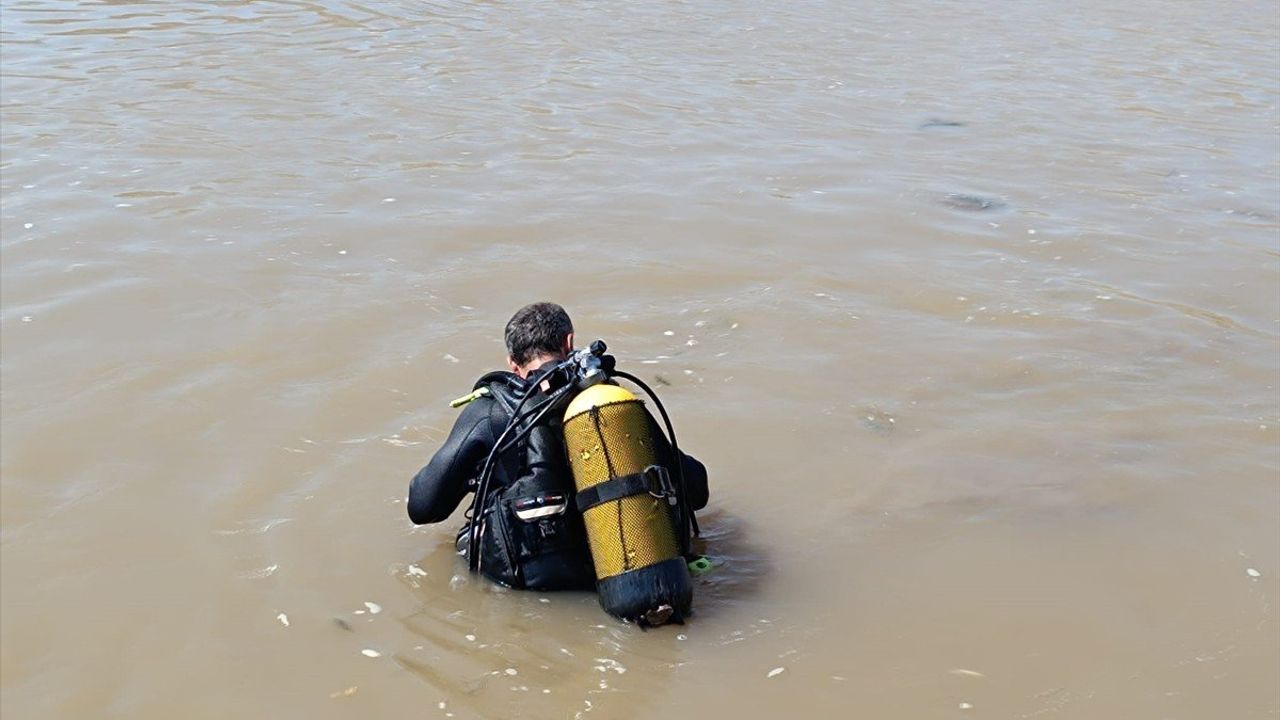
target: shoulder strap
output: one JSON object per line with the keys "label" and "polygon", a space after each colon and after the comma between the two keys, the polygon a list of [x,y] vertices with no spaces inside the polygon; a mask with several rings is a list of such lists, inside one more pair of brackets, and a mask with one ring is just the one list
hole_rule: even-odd
{"label": "shoulder strap", "polygon": [[473,386],[473,390],[496,384],[501,384],[514,390],[524,388],[525,382],[519,378],[516,374],[508,371],[492,371],[485,374],[478,379]]}
{"label": "shoulder strap", "polygon": [[492,371],[480,377],[473,386],[473,391],[482,388],[489,388],[491,393],[504,407],[509,414],[514,409],[515,405],[526,390],[525,382],[513,373],[506,371]]}

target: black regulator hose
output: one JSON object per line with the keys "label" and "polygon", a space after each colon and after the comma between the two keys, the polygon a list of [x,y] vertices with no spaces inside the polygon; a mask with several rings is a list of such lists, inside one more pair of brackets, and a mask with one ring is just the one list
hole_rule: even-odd
{"label": "black regulator hose", "polygon": [[640,387],[655,403],[663,419],[674,456],[676,470],[680,483],[681,502],[684,508],[686,516],[686,530],[692,530],[693,537],[700,536],[700,532],[693,509],[688,503],[682,456],[679,450],[674,429],[667,412],[661,401],[651,388],[636,376],[623,371],[614,370],[611,374],[628,380]]}

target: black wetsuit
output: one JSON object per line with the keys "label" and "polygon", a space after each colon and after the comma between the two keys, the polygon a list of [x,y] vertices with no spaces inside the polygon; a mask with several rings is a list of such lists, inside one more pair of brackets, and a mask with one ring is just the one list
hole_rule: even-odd
{"label": "black wetsuit", "polygon": [[[514,406],[530,391],[540,395],[541,372],[535,371],[526,382],[510,372],[491,373],[481,378],[476,387],[489,387],[489,393],[474,400],[465,406],[444,444],[411,481],[407,506],[409,518],[416,524],[433,523],[446,520],[473,489],[487,457],[510,420]],[[540,492],[549,487],[563,487],[571,494],[573,483],[565,456],[558,418],[546,418],[521,446],[505,452],[497,460],[489,492],[490,507],[505,489],[518,483]],[[704,508],[708,500],[707,473],[701,462],[681,452],[685,496],[692,511]],[[590,566],[590,559],[584,536],[575,529],[582,524],[573,507],[569,537],[575,548],[565,548],[562,554],[565,562],[576,563],[581,558]],[[653,428],[659,460],[673,470],[671,447],[653,422]],[[542,573],[546,578],[539,589],[556,589],[558,585],[580,586],[576,572],[560,577]],[[490,578],[518,587],[527,584],[517,571],[515,582],[508,576],[482,568]],[[487,559],[495,541],[482,535],[482,552]],[[526,403],[522,413],[540,401],[536,395]],[[478,517],[491,508],[477,508],[474,514]],[[465,538],[465,528],[459,535],[460,545]]]}

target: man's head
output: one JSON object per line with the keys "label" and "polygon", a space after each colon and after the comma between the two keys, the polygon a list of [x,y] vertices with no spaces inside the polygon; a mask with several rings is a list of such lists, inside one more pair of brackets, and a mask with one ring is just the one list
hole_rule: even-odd
{"label": "man's head", "polygon": [[567,313],[560,305],[548,302],[539,302],[522,308],[514,314],[507,324],[505,330],[505,339],[510,369],[522,378],[548,361],[565,359],[573,349],[573,325]]}

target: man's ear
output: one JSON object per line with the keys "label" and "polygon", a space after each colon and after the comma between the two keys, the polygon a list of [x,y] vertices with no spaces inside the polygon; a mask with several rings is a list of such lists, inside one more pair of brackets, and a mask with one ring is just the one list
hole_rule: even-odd
{"label": "man's ear", "polygon": [[574,333],[571,332],[566,336],[563,350],[565,355],[572,353],[574,348]]}
{"label": "man's ear", "polygon": [[519,374],[519,366],[514,360],[511,356],[507,356],[507,362],[509,370],[513,373]]}

